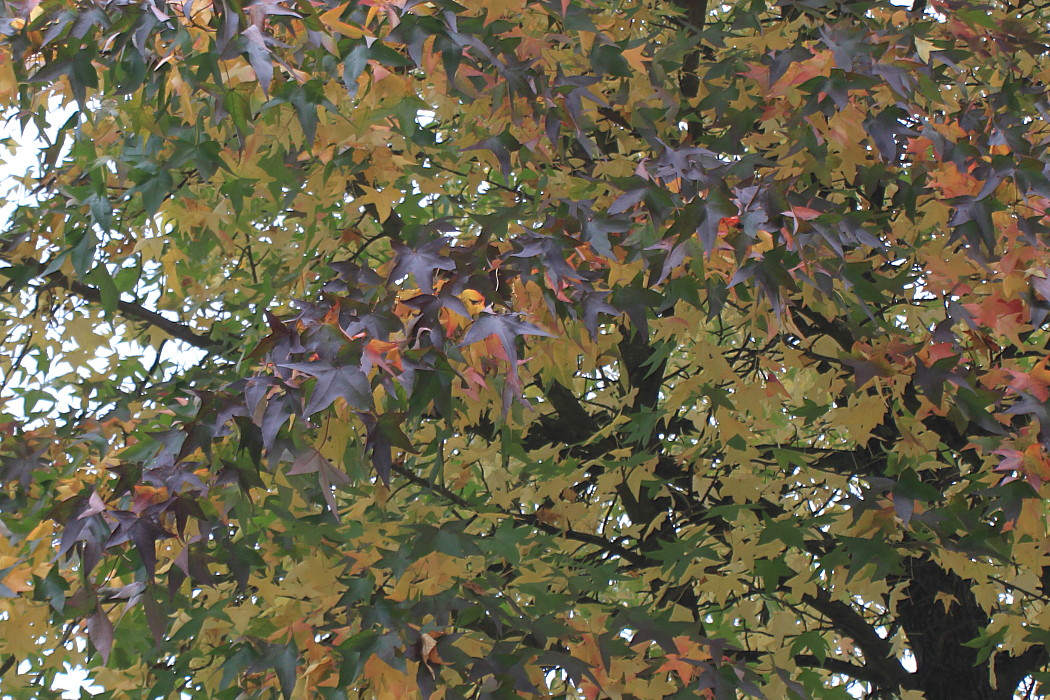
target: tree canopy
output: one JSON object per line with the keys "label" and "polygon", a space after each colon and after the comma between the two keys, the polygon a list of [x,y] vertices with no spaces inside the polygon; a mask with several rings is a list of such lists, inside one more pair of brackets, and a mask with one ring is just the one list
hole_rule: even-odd
{"label": "tree canopy", "polygon": [[0,621],[0,684],[4,698],[57,698],[56,674],[84,668],[105,698],[804,698],[1009,699],[1049,679],[1050,219],[1050,8],[1033,0],[916,0],[911,7],[859,0],[185,0],[0,2],[0,101],[10,127],[35,143],[36,163],[8,196],[0,238]]}

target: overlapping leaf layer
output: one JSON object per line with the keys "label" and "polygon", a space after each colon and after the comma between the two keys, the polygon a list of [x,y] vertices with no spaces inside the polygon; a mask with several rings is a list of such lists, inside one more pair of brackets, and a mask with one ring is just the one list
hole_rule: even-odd
{"label": "overlapping leaf layer", "polygon": [[0,243],[4,441],[0,450],[0,669],[4,697],[53,697],[56,674],[81,666],[108,698],[243,698],[804,697],[1007,698],[1042,679],[1048,663],[1050,394],[1046,328],[1050,304],[1047,8],[1029,1],[917,0],[911,8],[875,2],[637,0],[59,1],[1,3],[0,102],[40,155],[10,203]]}

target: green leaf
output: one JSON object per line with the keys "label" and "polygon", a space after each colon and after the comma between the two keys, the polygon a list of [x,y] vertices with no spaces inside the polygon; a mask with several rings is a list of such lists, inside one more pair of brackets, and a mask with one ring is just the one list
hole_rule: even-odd
{"label": "green leaf", "polygon": [[87,281],[95,285],[98,289],[101,304],[107,318],[112,318],[117,310],[117,306],[119,301],[120,293],[114,281],[105,265],[99,265],[92,270],[86,277]]}

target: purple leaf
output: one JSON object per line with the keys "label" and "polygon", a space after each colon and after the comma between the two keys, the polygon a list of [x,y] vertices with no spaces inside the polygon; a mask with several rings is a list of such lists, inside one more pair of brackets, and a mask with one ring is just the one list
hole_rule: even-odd
{"label": "purple leaf", "polygon": [[417,249],[409,248],[399,243],[393,245],[396,255],[396,260],[390,274],[390,280],[396,280],[409,274],[413,275],[420,290],[429,294],[434,294],[433,277],[437,270],[451,271],[455,269],[455,261],[439,253],[449,244],[445,239],[438,239],[425,244]]}
{"label": "purple leaf", "polygon": [[[1045,300],[1050,300],[1050,279],[1036,275],[1029,276],[1029,281],[1037,293]],[[1043,274],[1047,274],[1047,270],[1042,270]]]}
{"label": "purple leaf", "polygon": [[317,450],[311,447],[306,447],[295,459],[292,466],[287,472],[288,475],[294,475],[318,473],[323,463],[327,461]]}
{"label": "purple leaf", "polygon": [[89,639],[99,653],[101,654],[104,664],[108,662],[113,642],[113,627],[108,617],[100,607],[96,607],[96,612],[87,619],[87,628]]}
{"label": "purple leaf", "polygon": [[150,594],[143,597],[143,602],[146,619],[155,644],[159,646],[163,640],[167,625],[167,617]]}
{"label": "purple leaf", "polygon": [[461,150],[467,151],[474,150],[488,150],[492,152],[499,163],[504,178],[509,178],[512,170],[511,157],[510,151],[498,136],[490,136],[477,143]]}
{"label": "purple leaf", "polygon": [[317,472],[323,496],[329,508],[338,521],[339,517],[332,487],[339,486],[347,486],[350,482],[349,477],[335,466],[317,450],[312,447],[306,447],[296,458],[291,468],[287,471],[287,475],[311,474]]}
{"label": "purple leaf", "polygon": [[283,364],[279,366],[300,371],[315,377],[317,381],[302,416],[307,417],[327,408],[338,398],[343,398],[349,406],[357,410],[366,410],[371,407],[372,401],[371,387],[367,377],[357,365],[335,365],[324,362],[303,362]]}
{"label": "purple leaf", "polygon": [[620,315],[620,311],[606,300],[609,294],[608,292],[594,292],[587,295],[584,299],[583,303],[584,311],[583,315],[584,321],[584,326],[587,330],[592,340],[597,339],[598,315],[602,313],[615,316]]}
{"label": "purple leaf", "polygon": [[665,239],[647,248],[647,250],[663,250],[666,254],[664,258],[659,276],[654,280],[650,279],[648,286],[652,287],[663,283],[674,269],[682,264],[688,251],[688,243],[680,243],[676,245],[674,240],[669,239]]}
{"label": "purple leaf", "polygon": [[647,188],[638,188],[627,192],[616,199],[609,208],[608,213],[613,216],[620,214],[632,208],[643,200],[647,192]]}
{"label": "purple leaf", "polygon": [[105,504],[95,491],[92,491],[88,501],[88,507],[76,518],[80,520],[103,512],[107,509]]}
{"label": "purple leaf", "polygon": [[359,413],[358,416],[366,426],[366,452],[371,454],[376,473],[386,486],[390,486],[390,474],[392,467],[391,445],[389,441],[379,428],[379,422],[374,414],[366,413]]}
{"label": "purple leaf", "polygon": [[497,336],[511,365],[513,371],[517,361],[516,337],[520,335],[533,335],[547,337],[554,337],[552,334],[535,325],[528,322],[522,321],[512,314],[497,314],[485,313],[470,327],[458,347],[463,347],[483,340],[491,335]]}
{"label": "purple leaf", "polygon": [[259,425],[262,434],[263,446],[268,452],[272,449],[278,433],[291,416],[295,414],[297,408],[296,403],[290,395],[279,395],[268,399],[261,421]]}
{"label": "purple leaf", "polygon": [[4,483],[17,480],[24,487],[28,486],[33,480],[33,471],[44,467],[45,463],[40,458],[48,448],[46,444],[38,449],[32,449],[26,442],[17,449],[17,455],[0,457],[0,483]]}
{"label": "purple leaf", "polygon": [[257,79],[265,94],[269,95],[269,88],[272,81],[274,71],[270,51],[266,44],[265,38],[259,27],[253,24],[242,32],[246,40],[246,50],[249,62],[256,75]]}
{"label": "purple leaf", "polygon": [[117,518],[118,524],[103,546],[105,550],[129,542],[133,543],[151,580],[154,576],[157,562],[156,555],[156,541],[163,539],[169,539],[173,536],[148,517],[141,517],[129,511],[116,511],[112,514]]}
{"label": "purple leaf", "polygon": [[897,515],[906,526],[909,523],[914,512],[914,499],[895,492],[892,495],[893,506]]}

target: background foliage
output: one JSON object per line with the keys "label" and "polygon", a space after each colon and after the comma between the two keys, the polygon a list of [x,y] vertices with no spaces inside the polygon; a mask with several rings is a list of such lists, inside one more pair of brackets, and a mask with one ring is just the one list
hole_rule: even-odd
{"label": "background foliage", "polygon": [[1050,378],[1046,327],[1050,305],[1047,8],[1029,1],[917,0],[912,7],[838,0],[662,2],[643,0],[59,1],[1,3],[0,98],[11,121],[44,141],[0,238],[4,442],[0,448],[0,673],[5,697],[49,697],[56,673],[80,665],[111,698],[387,697],[803,697],[1010,698],[1046,678],[1050,583],[1047,519]]}

